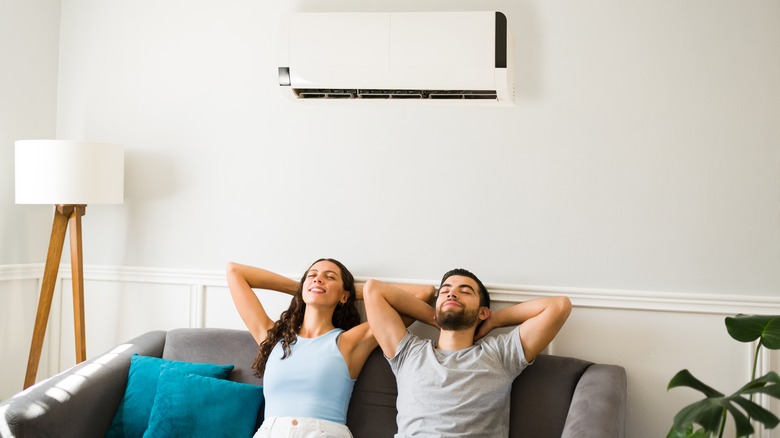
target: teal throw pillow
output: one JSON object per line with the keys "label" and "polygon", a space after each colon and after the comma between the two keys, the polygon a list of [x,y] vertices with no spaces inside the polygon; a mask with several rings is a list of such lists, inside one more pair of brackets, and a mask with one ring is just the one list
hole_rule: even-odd
{"label": "teal throw pillow", "polygon": [[124,396],[115,415],[111,426],[106,435],[107,438],[141,438],[146,430],[157,390],[159,378],[163,370],[168,369],[222,379],[226,379],[235,366],[231,365],[221,365],[167,360],[155,357],[143,356],[134,354],[131,358],[127,384]]}
{"label": "teal throw pillow", "polygon": [[148,428],[143,438],[171,438],[175,437],[190,438],[243,438],[251,438],[256,431],[259,413],[263,402],[263,387],[254,385],[183,373],[173,369],[164,369],[161,374]]}

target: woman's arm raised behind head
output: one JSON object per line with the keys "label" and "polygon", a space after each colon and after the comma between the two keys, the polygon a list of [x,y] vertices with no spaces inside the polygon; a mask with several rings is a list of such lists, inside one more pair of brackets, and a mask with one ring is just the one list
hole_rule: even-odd
{"label": "woman's arm raised behind head", "polygon": [[293,295],[297,291],[298,285],[296,281],[278,274],[256,267],[231,262],[227,264],[226,275],[228,286],[235,306],[245,325],[259,345],[265,338],[268,330],[273,326],[274,322],[267,314],[260,300],[252,289],[257,288],[277,291]]}

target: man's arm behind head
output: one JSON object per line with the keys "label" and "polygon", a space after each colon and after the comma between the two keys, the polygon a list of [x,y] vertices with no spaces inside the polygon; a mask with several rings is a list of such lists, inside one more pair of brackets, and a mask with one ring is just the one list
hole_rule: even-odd
{"label": "man's arm behind head", "polygon": [[491,314],[491,327],[504,327],[520,324],[519,334],[526,360],[530,362],[547,347],[560,330],[570,314],[572,307],[570,300],[563,296],[540,298],[519,303],[500,310]]}
{"label": "man's arm behind head", "polygon": [[366,282],[363,288],[363,294],[368,322],[385,356],[392,359],[395,355],[398,345],[405,335],[407,330],[402,315],[405,315],[429,324],[435,324],[433,310],[428,304],[406,291],[392,285],[372,279]]}

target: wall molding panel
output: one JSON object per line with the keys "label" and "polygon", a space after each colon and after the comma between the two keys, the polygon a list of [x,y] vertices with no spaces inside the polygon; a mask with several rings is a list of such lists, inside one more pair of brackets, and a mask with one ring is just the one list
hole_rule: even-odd
{"label": "wall molding panel", "polygon": [[0,265],[0,281],[24,280],[37,279],[42,278],[44,267],[44,263],[39,263],[35,264],[24,264],[4,265]]}
{"label": "wall molding panel", "polygon": [[610,309],[694,313],[731,315],[739,313],[748,314],[765,314],[780,313],[780,297],[712,294],[700,293],[666,292],[560,287],[524,286],[485,284],[491,292],[491,298],[498,301],[514,302],[542,296],[564,295],[569,297],[575,307]]}
{"label": "wall molding panel", "polygon": [[[545,296],[565,295],[571,299],[574,307],[605,309],[715,314],[719,315],[748,314],[780,314],[780,297],[676,292],[669,292],[521,285],[497,284],[486,283],[486,287],[491,291],[491,299],[496,302],[512,303]],[[190,288],[192,323],[194,327],[200,327],[204,319],[206,291],[210,288],[227,288],[224,271],[87,265],[83,268],[85,281],[102,281],[120,283],[139,283],[186,286]],[[0,281],[42,279],[44,264],[0,265]],[[390,278],[379,278],[383,281],[402,283],[425,283],[431,280]],[[59,279],[71,280],[70,265],[64,264],[60,266]],[[365,281],[367,277],[358,277],[357,281]]]}

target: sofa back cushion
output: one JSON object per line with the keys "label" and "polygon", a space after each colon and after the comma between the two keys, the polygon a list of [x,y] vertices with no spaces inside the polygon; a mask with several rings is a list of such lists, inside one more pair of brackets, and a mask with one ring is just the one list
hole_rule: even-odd
{"label": "sofa back cushion", "polygon": [[392,438],[397,431],[396,420],[396,406],[397,390],[395,376],[392,371],[380,348],[376,348],[368,358],[354,387],[347,415],[347,425],[355,438]]}
{"label": "sofa back cushion", "polygon": [[509,438],[559,438],[563,430],[576,386],[584,372],[593,363],[574,358],[541,354],[537,357],[533,365],[526,368],[515,380],[512,387]]}
{"label": "sofa back cushion", "polygon": [[234,368],[230,375],[228,380],[257,385],[262,385],[262,380],[254,376],[254,370],[251,368],[258,350],[258,346],[249,331],[219,328],[184,328],[168,331],[162,357],[169,360],[213,363],[224,364],[233,364]]}
{"label": "sofa back cushion", "polygon": [[[529,366],[515,380],[512,388],[509,438],[533,437],[540,438],[561,436],[576,385],[591,362],[562,356],[540,355],[533,365]],[[236,366],[228,379],[239,382],[262,385],[262,380],[254,376],[251,367],[257,352],[257,345],[248,331],[216,328],[200,328],[196,329],[176,329],[168,332],[162,358],[173,360],[231,364]],[[395,377],[381,351],[378,347],[369,357],[354,387],[347,415],[347,424],[355,438],[392,438],[396,431],[396,406],[397,391]]]}
{"label": "sofa back cushion", "polygon": [[[532,366],[527,367],[515,380],[512,388],[510,414],[510,438],[528,437],[533,438],[560,437],[563,430],[575,388],[580,378],[591,363],[573,358],[558,356],[540,355]],[[396,422],[396,406],[397,390],[395,377],[381,351],[378,347],[370,356],[362,371],[353,391],[348,413],[347,423],[355,438],[392,438],[397,431]]]}

